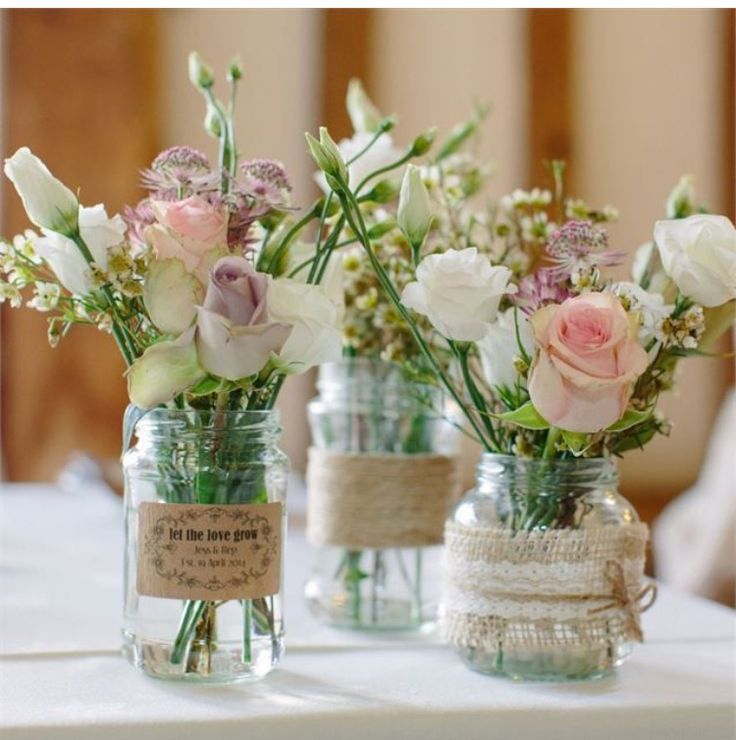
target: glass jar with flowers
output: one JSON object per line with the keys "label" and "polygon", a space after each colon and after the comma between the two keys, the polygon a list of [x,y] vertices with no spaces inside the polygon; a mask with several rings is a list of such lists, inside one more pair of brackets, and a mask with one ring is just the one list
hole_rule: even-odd
{"label": "glass jar with flowers", "polygon": [[5,168],[40,235],[32,231],[2,246],[0,297],[21,306],[25,290],[34,290],[27,304],[48,314],[50,342],[54,345],[76,324],[90,324],[112,333],[124,359],[131,405],[125,416],[124,447],[126,552],[125,579],[124,652],[133,665],[155,677],[200,682],[227,682],[261,678],[277,664],[284,647],[282,585],[287,459],[277,446],[281,426],[274,405],[286,376],[340,357],[340,302],[320,285],[321,271],[296,279],[283,274],[294,238],[317,219],[323,205],[317,204],[298,220],[291,212],[289,180],[281,164],[270,160],[238,161],[233,122],[235,89],[242,74],[237,60],[229,66],[230,105],[224,105],[215,97],[213,72],[195,53],[190,56],[190,78],[207,103],[206,130],[219,141],[219,163],[213,168],[204,154],[185,146],[163,151],[142,175],[147,197],[122,216],[108,217],[103,206],[86,207],[25,147],[5,161]]}
{"label": "glass jar with flowers", "polygon": [[[639,614],[651,605],[656,591],[643,575],[648,532],[631,505],[618,494],[615,458],[669,429],[656,407],[660,393],[672,386],[674,368],[681,357],[709,352],[715,339],[733,323],[735,301],[736,231],[728,218],[695,212],[687,182],[668,201],[668,219],[655,223],[654,242],[636,257],[634,282],[614,282],[603,271],[622,257],[608,249],[605,223],[616,215],[614,209],[594,209],[564,193],[563,163],[553,162],[554,190],[516,191],[479,217],[466,202],[450,217],[446,202],[428,214],[426,184],[406,171],[399,210],[414,217],[402,225],[408,236],[436,217],[444,225],[444,243],[416,261],[415,280],[397,287],[373,245],[354,189],[334,158],[317,157],[349,223],[362,244],[383,290],[410,330],[431,373],[462,410],[469,432],[483,448],[476,487],[462,498],[447,521],[442,624],[445,636],[472,670],[519,679],[562,680],[594,678],[610,673],[642,638]],[[419,329],[419,321],[429,321],[435,333],[429,338]],[[443,169],[442,149],[431,165]]]}

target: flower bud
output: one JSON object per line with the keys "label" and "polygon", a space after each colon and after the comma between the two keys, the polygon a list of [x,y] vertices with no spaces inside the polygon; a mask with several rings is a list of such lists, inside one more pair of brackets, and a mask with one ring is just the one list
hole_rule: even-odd
{"label": "flower bud", "polygon": [[389,179],[379,181],[366,195],[360,197],[361,202],[365,201],[380,204],[386,203],[393,200],[397,195],[399,191],[399,187],[396,182]]}
{"label": "flower bud", "polygon": [[35,225],[69,237],[78,231],[79,205],[77,198],[73,192],[51,174],[43,162],[34,155],[26,146],[17,150],[13,156],[5,160],[4,172],[11,181],[22,200],[28,216]]}
{"label": "flower bud", "polygon": [[695,210],[694,205],[695,192],[694,187],[694,176],[689,174],[682,176],[667,198],[666,205],[666,218],[672,219],[684,218],[693,214]]}
{"label": "flower bud", "polygon": [[214,83],[214,74],[211,68],[204,63],[200,55],[196,52],[191,52],[188,59],[189,75],[190,80],[197,89],[204,90],[212,87]]}
{"label": "flower bud", "polygon": [[432,211],[428,192],[421,178],[420,170],[416,166],[409,164],[407,168],[401,186],[398,209],[398,223],[413,249],[416,261],[420,250],[429,230],[432,219]]}
{"label": "flower bud", "polygon": [[380,239],[380,238],[394,229],[397,223],[392,219],[388,218],[373,225],[368,231],[368,237],[372,240]]}
{"label": "flower bud", "polygon": [[330,159],[334,161],[335,172],[329,173],[336,176],[339,175],[346,184],[349,180],[349,175],[347,167],[337,145],[330,135],[326,127],[320,127],[320,143]]}
{"label": "flower bud", "polygon": [[230,81],[236,81],[241,79],[243,74],[242,66],[242,62],[239,56],[233,59],[230,63],[228,70],[227,79]]}
{"label": "flower bud", "polygon": [[414,141],[411,148],[411,152],[412,156],[422,156],[431,148],[435,139],[437,131],[436,126],[426,132],[418,136]]}
{"label": "flower bud", "polygon": [[383,117],[366,93],[359,79],[354,78],[349,81],[346,99],[347,111],[352,123],[353,128],[356,133],[377,133],[380,129]]}

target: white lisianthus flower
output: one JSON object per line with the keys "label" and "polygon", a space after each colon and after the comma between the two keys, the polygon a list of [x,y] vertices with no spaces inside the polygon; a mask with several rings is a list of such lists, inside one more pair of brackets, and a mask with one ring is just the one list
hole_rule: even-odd
{"label": "white lisianthus flower", "polygon": [[730,220],[724,216],[699,214],[682,219],[657,221],[654,230],[654,240],[659,250],[665,272],[671,277],[683,295],[706,307],[714,307],[736,298],[736,230]]}
{"label": "white lisianthus flower", "polygon": [[671,314],[674,309],[674,305],[665,305],[664,298],[661,294],[647,291],[635,282],[622,281],[615,283],[611,286],[611,291],[620,298],[627,311],[639,313],[640,321],[638,336],[639,342],[645,346],[656,336],[657,328],[661,321]]}
{"label": "white lisianthus flower", "polygon": [[4,171],[6,175],[13,183],[22,201],[28,216],[36,226],[66,235],[71,235],[77,230],[79,205],[77,198],[73,192],[51,174],[45,164],[26,147],[22,147],[11,157],[5,160]]}
{"label": "white lisianthus flower", "polygon": [[[83,295],[92,291],[96,287],[92,278],[90,267],[73,240],[59,233],[43,228],[43,237],[38,238],[32,243],[36,254],[47,262],[63,286],[72,294]],[[99,204],[92,207],[79,207],[79,231],[93,258],[94,263],[104,272],[107,268],[107,249],[123,242],[126,228],[123,220],[118,214],[109,219],[103,205]]]}
{"label": "white lisianthus flower", "polygon": [[[393,139],[389,134],[385,133],[379,137],[369,150],[348,167],[350,185],[354,188],[371,173],[396,161],[401,158],[402,152],[394,146]],[[347,162],[362,151],[373,140],[374,134],[361,132],[355,134],[349,139],[344,139],[339,142],[338,148],[343,160]],[[322,172],[317,172],[314,177],[318,185],[325,193],[329,193],[330,189]],[[403,173],[402,168],[388,173],[389,178],[397,182]]]}
{"label": "white lisianthus flower", "polygon": [[349,82],[346,99],[346,108],[355,132],[373,134],[378,131],[383,117],[366,93],[360,80],[354,77]]}
{"label": "white lisianthus flower", "polygon": [[58,304],[61,293],[60,287],[57,283],[37,282],[35,285],[34,296],[27,304],[28,307],[33,308],[41,312],[47,312],[56,308]]}
{"label": "white lisianthus flower", "polygon": [[423,182],[420,169],[413,165],[409,164],[405,172],[401,187],[397,216],[398,223],[414,250],[418,250],[424,242],[432,222],[432,209],[428,192]]}
{"label": "white lisianthus flower", "polygon": [[640,286],[649,270],[649,278],[648,291],[662,294],[669,293],[675,289],[672,282],[662,268],[659,252],[655,249],[654,242],[650,241],[643,244],[635,250],[631,271],[633,279]]}
{"label": "white lisianthus flower", "polygon": [[299,374],[316,365],[340,360],[342,350],[342,304],[331,298],[322,286],[309,284],[286,278],[275,279],[269,276],[267,313],[269,320],[292,326],[291,333],[278,354],[282,363],[288,366],[290,371]]}
{"label": "white lisianthus flower", "polygon": [[[515,309],[511,308],[499,313],[495,321],[491,323],[487,333],[477,344],[481,359],[484,376],[489,385],[511,388],[515,386],[518,374],[514,360],[522,354],[517,340],[514,314]],[[533,353],[534,340],[531,326],[525,315],[518,311],[518,319],[519,339],[524,350],[530,357]]]}
{"label": "white lisianthus flower", "polygon": [[448,249],[445,253],[429,255],[423,259],[416,270],[417,281],[407,284],[402,295],[402,301],[406,306],[427,317],[437,331],[447,338],[460,341],[479,341],[486,333],[489,325],[496,316],[501,297],[506,293],[516,292],[516,287],[508,284],[512,273],[507,267],[492,266],[488,258],[479,254],[475,246],[461,250]]}

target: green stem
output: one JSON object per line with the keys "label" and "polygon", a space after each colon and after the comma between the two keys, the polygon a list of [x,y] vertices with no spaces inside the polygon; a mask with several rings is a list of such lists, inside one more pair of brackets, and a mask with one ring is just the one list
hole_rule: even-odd
{"label": "green stem", "polygon": [[550,427],[547,437],[542,457],[545,459],[550,459],[554,457],[556,444],[561,434],[561,429],[554,427]]}
{"label": "green stem", "polygon": [[401,166],[413,158],[414,154],[411,148],[404,156],[394,162],[371,173],[364,178],[355,189],[355,194],[358,195],[364,186],[371,180],[380,175],[391,171]]}
{"label": "green stem", "polygon": [[[103,286],[101,290],[113,315],[112,330],[113,335],[128,366],[132,365],[137,356],[136,348],[128,334],[124,323],[119,314],[112,292],[108,286]],[[85,242],[81,236],[81,234],[78,230],[71,234],[71,238],[79,249],[86,262],[90,265],[94,263],[94,258]]]}
{"label": "green stem", "polygon": [[[338,194],[347,219],[353,229],[358,236],[368,255],[372,266],[383,288],[401,316],[406,323],[421,352],[443,385],[460,408],[488,453],[493,452],[493,448],[486,439],[483,431],[446,375],[441,366],[429,348],[408,311],[403,305],[399,296],[372,248],[359,208],[354,196],[344,182],[340,182],[342,192]],[[351,213],[351,204],[355,211],[358,223]]]}
{"label": "green stem", "polygon": [[248,600],[242,601],[243,619],[242,649],[241,660],[243,663],[250,664],[252,661],[252,642],[251,638],[252,628],[252,601]]}
{"label": "green stem", "polygon": [[305,226],[315,218],[314,213],[314,209],[311,209],[308,214],[301,219],[287,232],[270,258],[268,265],[263,265],[262,262],[265,258],[265,254],[261,252],[257,267],[259,271],[273,274],[273,270],[278,266],[280,258],[291,242],[300,231]]}

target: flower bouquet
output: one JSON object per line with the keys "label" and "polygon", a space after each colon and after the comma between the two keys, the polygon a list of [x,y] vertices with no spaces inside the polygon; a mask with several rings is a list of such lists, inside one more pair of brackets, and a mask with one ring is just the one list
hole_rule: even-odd
{"label": "flower bouquet", "polygon": [[[636,253],[633,282],[607,279],[604,270],[624,257],[609,248],[605,224],[617,216],[614,208],[595,209],[565,193],[564,163],[551,163],[552,189],[517,190],[481,211],[465,198],[454,202],[432,200],[426,172],[445,177],[447,144],[421,168],[406,167],[399,203],[399,223],[412,249],[414,278],[399,286],[382,258],[360,204],[363,184],[355,184],[336,145],[323,128],[318,141],[308,136],[312,153],[341,207],[341,213],[363,247],[380,287],[416,342],[425,383],[429,377],[455,400],[467,423],[467,431],[483,448],[476,487],[459,502],[445,527],[445,590],[442,621],[445,635],[473,670],[519,678],[550,680],[589,678],[606,674],[627,657],[634,641],[642,639],[639,615],[654,599],[653,585],[642,580],[648,532],[631,505],[617,493],[616,457],[669,430],[656,408],[660,393],[672,387],[675,368],[681,357],[706,354],[733,321],[736,292],[736,233],[730,220],[695,209],[691,183],[684,178],[668,200],[667,219],[655,223],[654,240]],[[469,134],[468,127],[456,129],[455,152]]]}
{"label": "flower bouquet", "polygon": [[[87,207],[25,147],[5,161],[5,172],[15,186],[38,233],[30,230],[2,246],[0,296],[14,306],[26,305],[48,314],[49,340],[54,347],[75,325],[92,325],[112,334],[124,359],[131,403],[124,420],[126,547],[124,639],[128,659],[147,672],[158,677],[221,681],[263,676],[274,666],[283,650],[281,593],[287,459],[276,447],[280,428],[274,405],[285,377],[339,357],[341,299],[318,285],[327,267],[317,258],[310,274],[290,277],[283,273],[294,237],[318,219],[324,204],[318,203],[297,221],[290,203],[290,183],[282,165],[270,160],[239,161],[233,118],[236,88],[243,71],[235,60],[228,69],[230,98],[227,106],[215,97],[213,71],[195,53],[190,56],[190,78],[206,104],[205,128],[219,143],[219,163],[212,167],[204,154],[185,146],[163,151],[142,174],[147,197],[121,215],[108,216],[103,205]],[[134,431],[138,443],[129,449]]]}
{"label": "flower bouquet", "polygon": [[[439,594],[437,567],[444,520],[457,495],[456,430],[444,420],[443,395],[436,385],[420,382],[421,356],[407,325],[384,292],[355,233],[339,209],[327,219],[341,230],[333,249],[334,275],[341,278],[345,307],[343,322],[343,360],[321,366],[318,384],[320,395],[308,405],[313,444],[309,452],[307,535],[317,549],[314,571],[304,590],[315,617],[335,626],[369,630],[424,629],[436,623]],[[360,183],[359,207],[376,251],[395,285],[402,287],[414,278],[412,244],[399,226],[406,214],[398,209],[401,180],[407,161],[426,152],[435,136],[430,130],[403,148],[392,140],[393,118],[382,116],[357,80],[351,80],[347,94],[347,108],[355,132],[337,145],[353,182]],[[485,175],[485,168],[469,155],[447,158],[448,177],[435,183],[436,197],[450,199],[476,188]],[[327,203],[337,204],[321,171],[314,177],[327,194]],[[436,238],[431,229],[427,240]]]}

